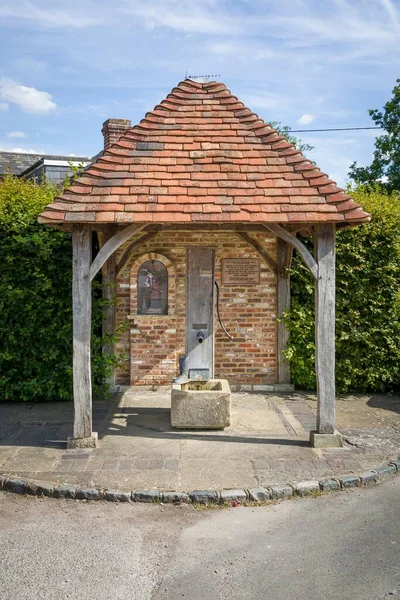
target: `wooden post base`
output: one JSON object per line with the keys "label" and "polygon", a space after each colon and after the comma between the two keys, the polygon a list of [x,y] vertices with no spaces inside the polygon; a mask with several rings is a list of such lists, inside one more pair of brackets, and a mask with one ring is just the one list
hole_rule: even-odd
{"label": "wooden post base", "polygon": [[67,449],[82,449],[95,448],[97,447],[98,435],[96,432],[93,432],[91,436],[89,437],[78,438],[70,437],[67,438]]}

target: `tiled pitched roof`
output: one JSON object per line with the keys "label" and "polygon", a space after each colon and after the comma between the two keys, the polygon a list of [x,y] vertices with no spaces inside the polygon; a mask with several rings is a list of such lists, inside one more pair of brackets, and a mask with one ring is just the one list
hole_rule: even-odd
{"label": "tiled pitched roof", "polygon": [[19,176],[42,159],[66,161],[79,161],[86,162],[92,160],[87,157],[65,156],[56,155],[34,154],[18,152],[12,152],[0,151],[0,177],[9,174]]}
{"label": "tiled pitched roof", "polygon": [[41,156],[37,154],[20,153],[12,152],[0,152],[0,175],[12,174],[13,175],[20,175],[24,171],[31,166],[41,158]]}
{"label": "tiled pitched roof", "polygon": [[272,128],[242,104],[221,82],[200,83],[185,79],[136,126],[124,133],[118,142],[103,153],[71,187],[42,213],[40,222],[57,223],[89,222],[94,223],[124,222],[175,223],[179,224],[208,222],[297,223],[337,222],[343,225],[369,220],[369,215],[332,181]]}

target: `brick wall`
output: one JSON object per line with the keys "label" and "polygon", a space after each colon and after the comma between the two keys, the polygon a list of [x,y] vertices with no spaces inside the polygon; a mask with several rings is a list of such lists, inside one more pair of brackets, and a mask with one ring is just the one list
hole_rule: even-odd
{"label": "brick wall", "polygon": [[[230,341],[221,330],[215,313],[215,376],[227,378],[231,384],[268,384],[277,382],[276,345],[276,277],[254,249],[233,233],[195,232],[161,232],[136,252],[117,281],[118,305],[116,311],[117,326],[129,323],[117,344],[116,350],[123,358],[121,366],[117,371],[117,383],[135,385],[156,385],[169,384],[178,373],[178,356],[185,354],[186,284],[186,249],[189,245],[214,247],[216,256],[215,277],[220,286],[220,313],[225,326],[234,339]],[[143,262],[152,258],[165,263],[169,277],[169,306],[168,315],[160,316],[137,315],[137,294],[136,285],[138,269]],[[260,284],[248,286],[224,286],[221,281],[221,258],[260,258],[261,271]],[[253,234],[272,256],[276,258],[276,240],[267,234]]]}

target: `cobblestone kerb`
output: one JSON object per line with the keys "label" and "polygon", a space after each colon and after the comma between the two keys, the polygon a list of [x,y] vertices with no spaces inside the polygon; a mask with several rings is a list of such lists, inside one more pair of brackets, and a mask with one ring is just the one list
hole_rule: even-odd
{"label": "cobblestone kerb", "polygon": [[305,480],[290,484],[243,489],[239,488],[218,490],[195,490],[191,492],[149,490],[127,491],[86,487],[80,487],[67,484],[54,485],[50,483],[41,481],[27,481],[22,478],[0,475],[0,490],[6,491],[18,494],[25,494],[75,500],[121,502],[157,503],[179,505],[186,503],[201,505],[236,505],[251,503],[262,504],[294,497],[304,497],[348,489],[361,488],[377,484],[389,479],[400,473],[400,456],[399,459],[378,466],[374,469],[357,475],[351,474],[317,480]]}

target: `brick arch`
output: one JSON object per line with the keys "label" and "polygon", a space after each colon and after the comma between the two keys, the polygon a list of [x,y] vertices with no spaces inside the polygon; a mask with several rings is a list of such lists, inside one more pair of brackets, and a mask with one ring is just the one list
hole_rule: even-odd
{"label": "brick arch", "polygon": [[148,252],[141,255],[135,259],[130,267],[131,274],[132,276],[132,271],[137,270],[142,264],[148,260],[156,260],[162,263],[166,268],[169,276],[171,271],[175,271],[174,266],[172,261],[164,255],[160,254],[156,252]]}
{"label": "brick arch", "polygon": [[[131,309],[131,314],[137,314],[137,272],[141,265],[148,260],[156,260],[162,263],[166,267],[168,278],[168,316],[175,315],[176,295],[175,264],[171,260],[164,255],[154,252],[148,252],[141,255],[135,259],[130,267],[130,283],[131,297],[130,301]],[[146,316],[142,316],[141,318],[146,318]]]}
{"label": "brick arch", "polygon": [[157,252],[158,248],[152,243],[155,240],[150,240],[139,247],[132,252],[123,269],[118,276],[121,279],[131,279],[132,269],[137,269],[137,263],[142,261],[143,262],[151,256],[155,260],[160,260],[166,267],[169,274],[170,267],[173,273],[175,272],[175,262],[165,253]]}

